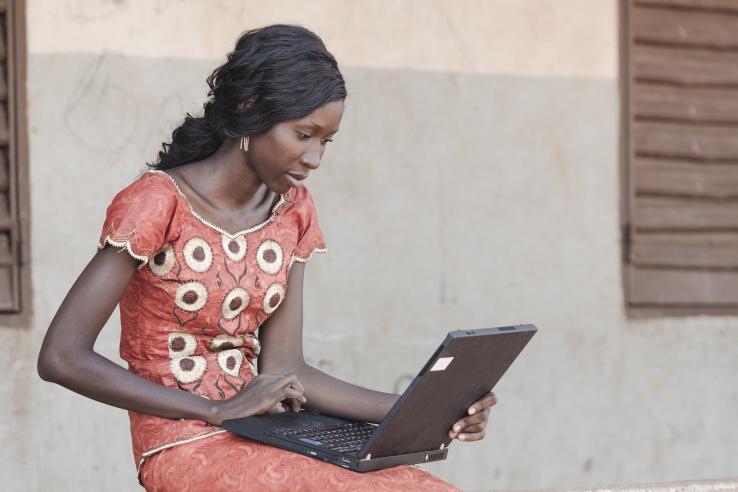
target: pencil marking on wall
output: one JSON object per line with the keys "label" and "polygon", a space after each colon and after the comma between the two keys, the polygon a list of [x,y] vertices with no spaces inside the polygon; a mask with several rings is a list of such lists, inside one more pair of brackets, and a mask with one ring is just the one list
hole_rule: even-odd
{"label": "pencil marking on wall", "polygon": [[[123,86],[118,84],[111,75],[110,64],[110,54],[104,53],[92,61],[82,73],[72,93],[64,115],[64,124],[74,138],[82,145],[91,150],[108,153],[118,152],[130,143],[137,127],[140,114],[138,100]],[[91,122],[96,129],[95,133],[89,132]]]}

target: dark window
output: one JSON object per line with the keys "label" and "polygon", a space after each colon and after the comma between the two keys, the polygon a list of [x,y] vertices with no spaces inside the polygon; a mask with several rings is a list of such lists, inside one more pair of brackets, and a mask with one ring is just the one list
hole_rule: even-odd
{"label": "dark window", "polygon": [[738,0],[623,0],[622,8],[623,174],[624,276],[627,306],[630,314],[738,314]]}
{"label": "dark window", "polygon": [[27,318],[30,311],[30,277],[28,257],[29,249],[29,200],[25,89],[26,77],[25,8],[25,2],[17,0],[0,0],[0,323],[5,324],[14,324]]}

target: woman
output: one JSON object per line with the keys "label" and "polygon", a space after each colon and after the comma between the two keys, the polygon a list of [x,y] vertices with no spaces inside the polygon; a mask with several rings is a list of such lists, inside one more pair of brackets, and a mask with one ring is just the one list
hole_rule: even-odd
{"label": "woman", "polygon": [[[188,115],[161,152],[155,166],[117,195],[108,208],[97,252],[71,289],[52,322],[41,349],[38,366],[41,377],[99,401],[129,410],[134,454],[141,483],[149,490],[324,490],[339,489],[450,490],[452,486],[415,467],[403,466],[361,474],[232,435],[219,427],[223,420],[268,412],[298,411],[301,405],[346,418],[379,422],[399,396],[357,387],[329,376],[304,363],[301,340],[304,263],[325,247],[310,193],[301,184],[311,171],[317,170],[326,146],[340,126],[346,90],[335,60],[315,34],[297,26],[275,25],[244,33],[225,62],[208,79],[210,90],[202,118]],[[128,371],[92,351],[96,338],[118,302],[122,328],[120,355],[129,365]],[[449,437],[471,441],[481,439],[495,395],[490,393],[474,404],[469,415],[451,428]]]}

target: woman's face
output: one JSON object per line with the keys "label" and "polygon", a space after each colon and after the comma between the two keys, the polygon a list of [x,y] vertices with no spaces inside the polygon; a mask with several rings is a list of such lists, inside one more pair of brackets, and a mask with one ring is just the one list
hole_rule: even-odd
{"label": "woman's face", "polygon": [[251,137],[246,155],[247,163],[261,181],[274,193],[286,193],[291,187],[301,186],[308,174],[318,168],[326,148],[332,137],[338,130],[343,112],[344,104],[342,100],[327,103],[303,118],[278,123],[265,132]]}

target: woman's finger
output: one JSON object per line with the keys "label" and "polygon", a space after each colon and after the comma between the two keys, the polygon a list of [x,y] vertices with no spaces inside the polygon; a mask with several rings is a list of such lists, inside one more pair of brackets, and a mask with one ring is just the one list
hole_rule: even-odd
{"label": "woman's finger", "polygon": [[471,433],[484,431],[486,429],[487,421],[467,426],[462,426],[458,427],[455,425],[449,433],[449,437],[453,439],[458,438],[459,435],[463,433]]}
{"label": "woman's finger", "polygon": [[278,384],[281,386],[288,386],[296,389],[302,393],[304,393],[305,389],[295,374],[291,374],[286,376],[279,380]]}
{"label": "woman's finger", "polygon": [[464,427],[459,430],[461,431],[457,431],[456,434],[469,433],[480,432],[485,430],[486,428],[486,422],[482,423],[481,423]]}
{"label": "woman's finger", "polygon": [[465,433],[459,434],[458,439],[461,441],[467,442],[476,441],[483,439],[485,435],[485,431],[480,431],[482,432],[470,433]]}
{"label": "woman's finger", "polygon": [[270,409],[269,409],[267,413],[272,414],[284,413],[286,411],[284,406],[283,406],[282,402],[278,402]]}
{"label": "woman's finger", "polygon": [[476,402],[471,405],[468,410],[469,415],[473,415],[493,406],[497,403],[497,398],[494,392],[490,392],[482,398]]}
{"label": "woman's finger", "polygon": [[288,400],[288,403],[291,407],[293,412],[296,413],[300,411],[300,406],[307,401],[303,394],[299,391],[294,388],[290,387],[283,387],[283,395],[282,400]]}
{"label": "woman's finger", "polygon": [[461,432],[465,428],[469,426],[488,422],[488,415],[486,412],[482,412],[473,416],[463,418],[452,425],[452,430],[456,432]]}

